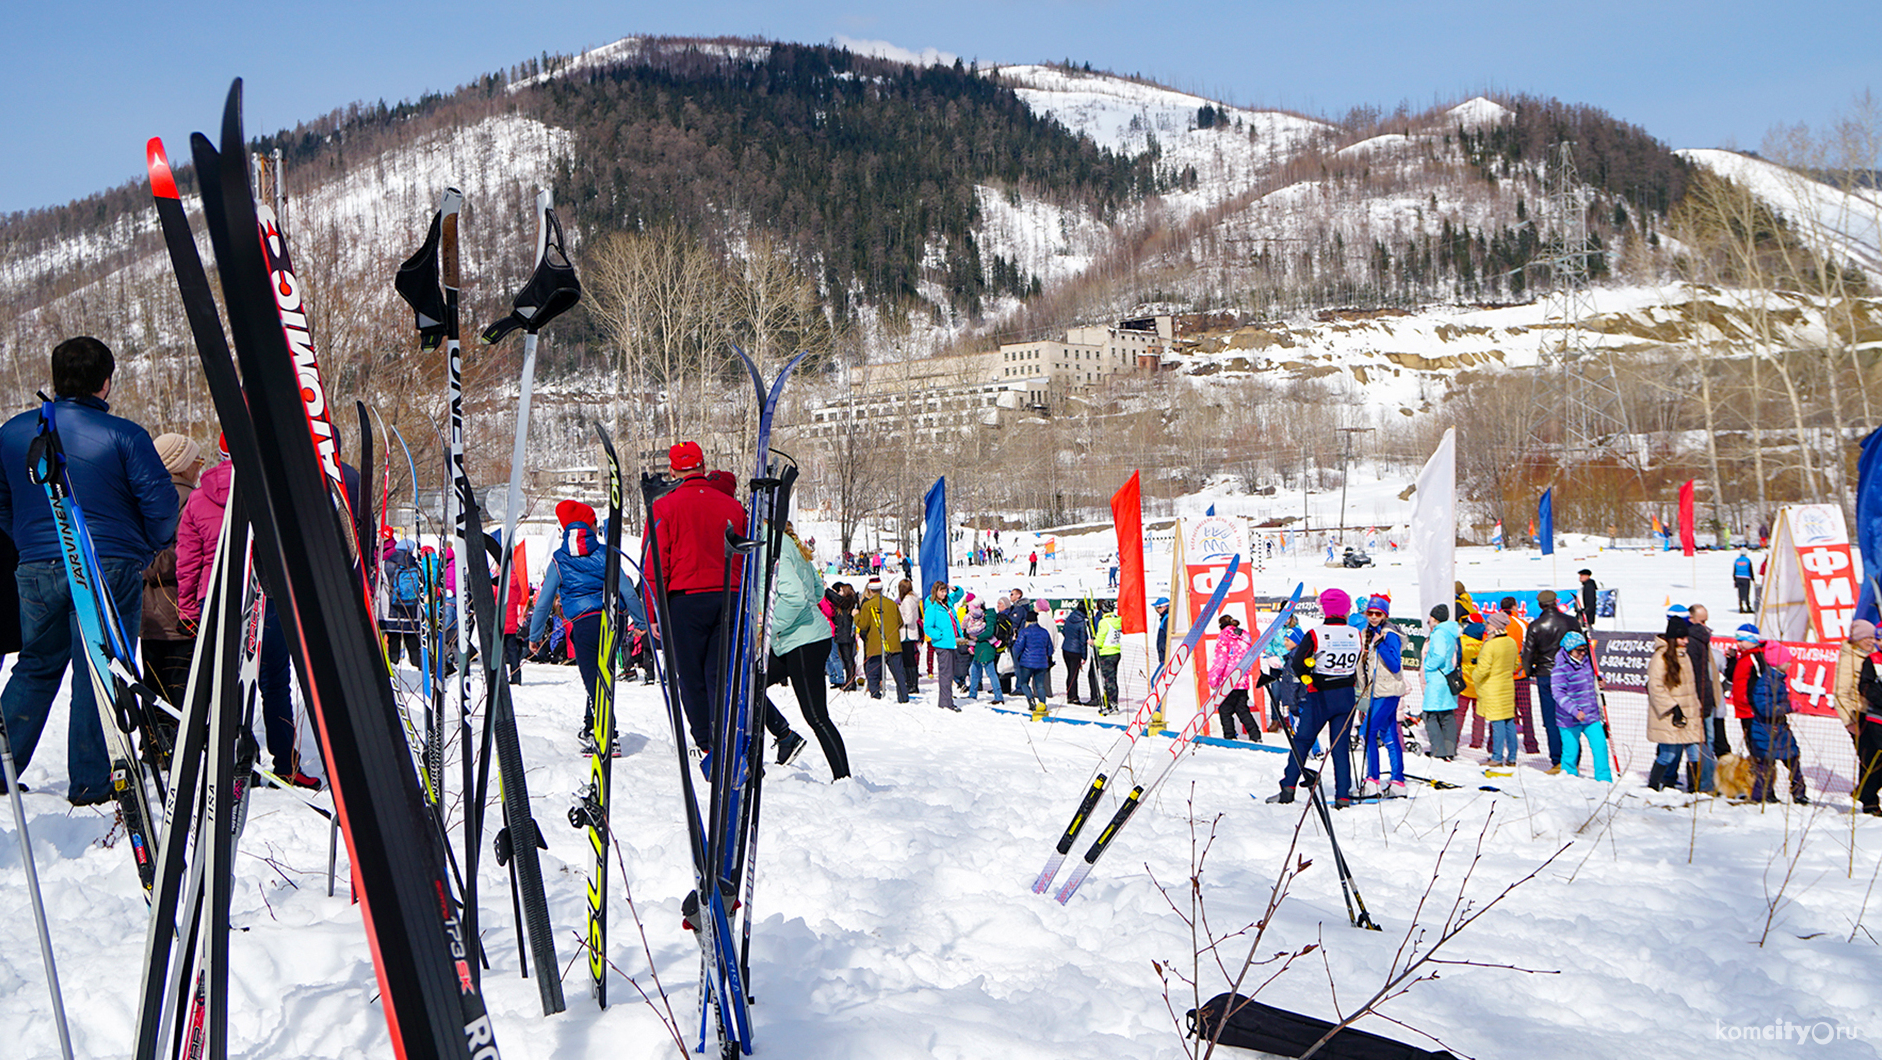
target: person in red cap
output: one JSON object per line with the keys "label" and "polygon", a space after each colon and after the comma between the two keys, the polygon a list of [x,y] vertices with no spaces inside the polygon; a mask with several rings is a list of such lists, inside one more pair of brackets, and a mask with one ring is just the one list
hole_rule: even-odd
{"label": "person in red cap", "polygon": [[[741,582],[743,556],[726,554],[726,532],[744,537],[747,527],[747,513],[723,484],[704,470],[704,456],[697,442],[685,441],[670,447],[670,468],[680,483],[653,503],[650,514],[666,596],[670,629],[658,631],[663,638],[671,638],[675,680],[694,747],[708,753],[714,745],[715,676],[711,670],[726,632],[722,620],[726,594]],[[782,716],[766,702],[765,726],[783,744],[791,733]]]}

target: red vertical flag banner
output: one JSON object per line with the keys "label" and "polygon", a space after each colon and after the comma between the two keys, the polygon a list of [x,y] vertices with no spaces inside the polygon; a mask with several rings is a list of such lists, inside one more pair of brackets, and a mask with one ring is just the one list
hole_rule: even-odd
{"label": "red vertical flag banner", "polygon": [[1127,483],[1112,497],[1111,504],[1118,547],[1119,571],[1118,609],[1123,632],[1127,634],[1147,632],[1144,555],[1142,525],[1140,474],[1134,471]]}
{"label": "red vertical flag banner", "polygon": [[1683,556],[1694,556],[1696,549],[1695,518],[1694,513],[1694,494],[1695,480],[1689,480],[1680,487],[1678,506],[1678,530]]}

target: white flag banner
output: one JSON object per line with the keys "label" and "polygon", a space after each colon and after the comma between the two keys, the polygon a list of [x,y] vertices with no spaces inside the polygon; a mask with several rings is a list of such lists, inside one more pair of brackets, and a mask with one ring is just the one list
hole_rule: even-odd
{"label": "white flag banner", "polygon": [[1419,581],[1420,619],[1438,604],[1452,605],[1455,594],[1454,546],[1456,538],[1455,430],[1446,430],[1439,444],[1417,477],[1410,529],[1410,546],[1415,556]]}

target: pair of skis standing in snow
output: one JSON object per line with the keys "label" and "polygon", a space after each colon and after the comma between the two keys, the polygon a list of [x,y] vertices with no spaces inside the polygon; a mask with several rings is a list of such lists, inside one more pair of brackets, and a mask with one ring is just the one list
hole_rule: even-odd
{"label": "pair of skis standing in snow", "polygon": [[[1176,645],[1153,679],[1150,692],[1116,742],[1095,767],[1070,820],[1032,886],[1035,893],[1048,892],[1113,778],[1127,772],[1137,778],[1131,790],[1122,797],[1113,815],[1054,896],[1062,904],[1068,902],[1143,803],[1154,794],[1192,747],[1205,721],[1259,661],[1265,648],[1279,636],[1297,606],[1303,586],[1297,585],[1288,601],[1210,691],[1197,712],[1169,745],[1166,756],[1140,768],[1133,760],[1140,738],[1161,720],[1163,702],[1191,659],[1239,573],[1240,557],[1233,557],[1184,639]],[[1352,925],[1377,930],[1359,895],[1356,882],[1339,849],[1316,772],[1300,762],[1303,777],[1330,841]],[[1291,747],[1295,733],[1284,717],[1283,722]]]}
{"label": "pair of skis standing in snow", "polygon": [[755,879],[756,838],[762,800],[764,691],[770,655],[770,611],[778,554],[786,546],[785,529],[797,467],[768,446],[771,429],[785,383],[806,354],[797,354],[769,384],[754,360],[737,350],[753,385],[759,413],[753,472],[745,512],[745,535],[726,525],[718,658],[709,660],[711,746],[699,748],[710,794],[702,808],[687,750],[689,730],[676,676],[681,645],[676,644],[662,555],[662,536],[678,531],[662,524],[656,504],[673,486],[658,476],[642,475],[641,487],[648,514],[644,554],[645,588],[658,635],[655,664],[674,737],[694,874],[694,889],[683,905],[685,920],[701,946],[700,1051],[712,1044],[725,1057],[752,1052],[750,945]]}

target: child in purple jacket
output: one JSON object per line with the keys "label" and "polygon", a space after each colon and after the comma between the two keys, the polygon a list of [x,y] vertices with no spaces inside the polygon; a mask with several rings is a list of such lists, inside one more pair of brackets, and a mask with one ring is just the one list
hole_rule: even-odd
{"label": "child in purple jacket", "polygon": [[1563,635],[1549,678],[1551,684],[1563,746],[1561,766],[1565,773],[1577,776],[1581,741],[1586,737],[1594,767],[1595,779],[1602,782],[1613,782],[1593,664],[1585,635],[1575,630]]}

